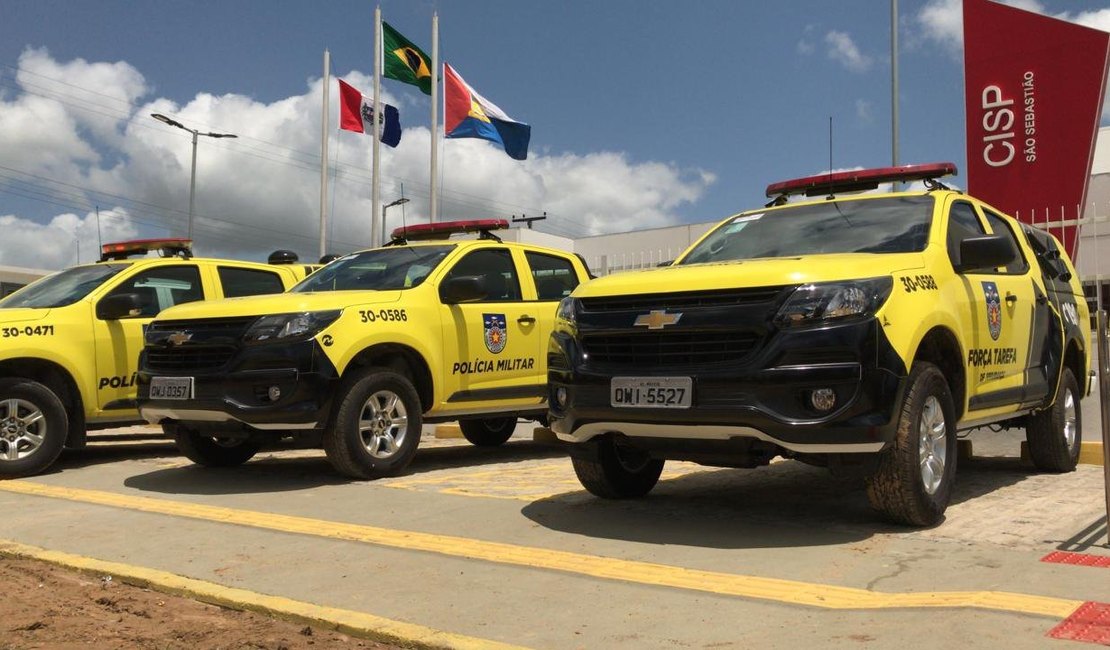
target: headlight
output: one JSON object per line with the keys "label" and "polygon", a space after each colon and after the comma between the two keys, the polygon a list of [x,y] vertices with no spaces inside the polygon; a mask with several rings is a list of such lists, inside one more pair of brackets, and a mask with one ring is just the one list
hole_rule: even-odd
{"label": "headlight", "polygon": [[889,295],[892,287],[892,277],[887,276],[873,279],[804,285],[796,289],[776,315],[775,324],[784,327],[813,324],[855,317],[864,317],[872,315],[885,301]]}
{"label": "headlight", "polygon": [[556,315],[557,319],[565,321],[573,325],[576,321],[577,303],[575,298],[569,296],[562,299],[558,305]]}
{"label": "headlight", "polygon": [[340,310],[317,312],[307,312],[264,316],[255,321],[243,336],[243,342],[248,344],[277,341],[287,339],[310,338],[337,319],[342,314]]}

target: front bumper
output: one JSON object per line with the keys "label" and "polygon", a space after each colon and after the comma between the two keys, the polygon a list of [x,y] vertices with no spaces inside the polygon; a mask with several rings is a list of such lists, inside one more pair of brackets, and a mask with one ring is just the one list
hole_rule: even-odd
{"label": "front bumper", "polygon": [[[549,343],[549,424],[562,442],[584,443],[604,434],[622,434],[637,444],[677,455],[702,452],[727,455],[731,441],[742,443],[759,440],[796,453],[863,453],[880,451],[895,437],[896,406],[900,401],[907,369],[874,319],[823,327],[769,331],[746,358],[736,361],[649,369],[605,366],[583,354],[581,340],[567,332],[556,332]],[[628,376],[640,377],[691,376],[694,394],[691,408],[612,407],[610,380]],[[818,412],[808,401],[812,391],[825,388],[835,392],[836,405],[827,412]]]}
{"label": "front bumper", "polygon": [[[237,423],[253,429],[276,430],[319,429],[325,425],[331,406],[331,398],[338,382],[338,373],[314,340],[241,347],[231,359],[217,368],[169,370],[163,367],[151,367],[146,349],[141,356],[138,377],[138,396],[140,415],[149,422],[157,424],[167,421],[189,424],[202,428]],[[187,377],[193,377],[193,395],[191,399],[150,399],[150,382],[153,377]],[[273,387],[279,394],[277,399],[270,398]]]}

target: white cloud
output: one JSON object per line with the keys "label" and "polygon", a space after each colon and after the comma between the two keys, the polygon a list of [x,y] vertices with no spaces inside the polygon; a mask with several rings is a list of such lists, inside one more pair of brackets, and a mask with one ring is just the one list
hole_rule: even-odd
{"label": "white cloud", "polygon": [[874,108],[872,102],[862,99],[857,99],[855,102],[856,114],[858,121],[865,123],[872,123],[874,120]]}
{"label": "white cloud", "polygon": [[[45,50],[27,50],[20,60],[19,91],[0,98],[0,168],[0,205],[9,197],[43,196],[66,210],[43,225],[0,206],[5,237],[0,237],[0,264],[49,268],[71,265],[75,258],[74,231],[82,243],[82,260],[92,259],[95,230],[89,231],[94,205],[101,206],[101,228],[110,205],[113,227],[104,234],[104,241],[136,236],[182,235],[186,231],[192,146],[190,134],[151,119],[149,113],[164,113],[192,128],[237,134],[237,139],[199,138],[197,149],[195,241],[198,254],[261,258],[274,248],[290,248],[313,260],[318,252],[320,164],[320,79],[310,80],[303,93],[266,104],[236,93],[219,96],[202,93],[183,104],[151,96],[148,82],[127,63],[57,62]],[[440,220],[548,213],[549,220],[536,226],[554,233],[576,236],[678,222],[682,207],[697,201],[716,179],[712,173],[655,162],[633,162],[619,152],[551,153],[533,148],[527,161],[514,161],[493,145],[476,139],[440,142]],[[328,144],[333,176],[329,199],[329,252],[345,252],[370,244],[371,140],[362,134],[335,131]],[[386,92],[384,100],[401,107],[404,130],[399,148],[382,147],[383,200],[398,199],[402,182],[409,204],[389,210],[390,226],[427,220],[429,132],[425,100]],[[350,83],[367,91],[372,83],[365,74],[354,72],[342,76]],[[330,90],[333,129],[338,108],[336,83]]]}
{"label": "white cloud", "polygon": [[872,59],[861,52],[850,35],[845,32],[833,30],[825,34],[825,41],[829,58],[839,63],[852,72],[860,73],[867,72],[872,66]]}
{"label": "white cloud", "polygon": [[[929,0],[914,19],[914,24],[921,29],[925,39],[939,44],[952,54],[958,56],[963,52],[963,13],[961,0]],[[1004,0],[1003,3],[1018,8],[1105,31],[1110,31],[1110,9],[1101,9],[1076,13],[1066,12],[1054,14],[1047,12],[1043,4],[1037,0]]]}

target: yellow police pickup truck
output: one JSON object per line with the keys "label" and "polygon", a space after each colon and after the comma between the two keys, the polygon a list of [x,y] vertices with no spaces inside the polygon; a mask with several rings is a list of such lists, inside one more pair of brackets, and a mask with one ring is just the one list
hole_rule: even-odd
{"label": "yellow police pickup truck", "polygon": [[[150,422],[161,423],[187,457],[204,466],[229,466],[246,462],[266,443],[293,436],[299,446],[322,446],[336,471],[357,479],[401,473],[416,453],[423,423],[458,419],[464,436],[475,445],[500,445],[511,436],[519,417],[542,419],[546,413],[546,349],[558,302],[589,277],[583,261],[572,253],[501,241],[494,232],[509,225],[503,219],[424,224],[396,230],[387,246],[351,254],[335,260],[284,295],[178,306],[163,313],[148,328],[138,376],[141,414]],[[478,233],[478,239],[449,238],[457,233]]]}
{"label": "yellow police pickup truck", "polygon": [[[896,523],[924,526],[939,522],[949,501],[956,469],[958,432],[986,425],[1024,429],[1032,462],[1042,471],[1073,471],[1082,439],[1079,400],[1088,390],[1089,312],[1073,267],[1056,239],[936,180],[956,171],[950,163],[834,173],[769,185],[769,205],[727,218],[666,267],[605,277],[585,284],[561,302],[548,351],[550,427],[568,446],[579,481],[593,494],[607,498],[642,497],[655,486],[666,459],[678,459],[725,467],[758,467],[779,456],[865,476],[872,506]],[[923,181],[925,190],[851,195],[885,183]],[[790,203],[795,193],[827,199]]]}
{"label": "yellow police pickup truck", "polygon": [[[103,245],[99,262],[73,267],[38,280],[0,301],[0,478],[36,474],[51,465],[65,447],[78,448],[85,445],[87,430],[143,423],[136,406],[136,371],[145,329],[159,311],[176,304],[209,299],[280,292],[302,280],[312,267],[296,264],[296,256],[288,251],[276,251],[269,264],[192,257],[192,242],[184,239],[149,239]],[[156,250],[162,257],[145,257]]]}

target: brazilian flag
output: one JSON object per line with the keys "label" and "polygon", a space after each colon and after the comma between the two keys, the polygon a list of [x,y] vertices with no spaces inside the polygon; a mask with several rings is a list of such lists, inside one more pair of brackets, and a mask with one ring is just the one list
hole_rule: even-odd
{"label": "brazilian flag", "polygon": [[431,95],[431,84],[433,80],[430,59],[423,51],[389,25],[383,21],[382,25],[384,58],[383,56],[383,71],[386,78],[392,79],[417,86],[426,94]]}

